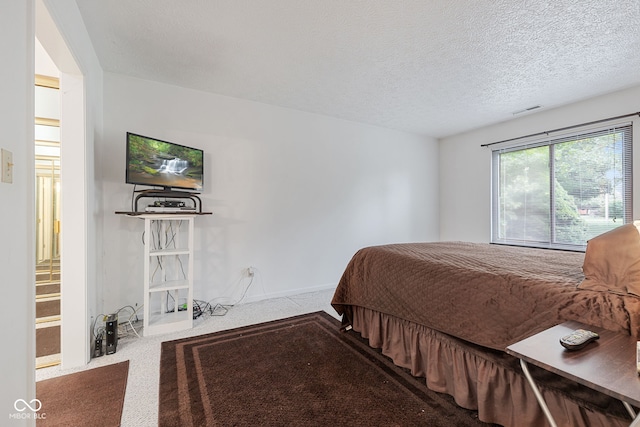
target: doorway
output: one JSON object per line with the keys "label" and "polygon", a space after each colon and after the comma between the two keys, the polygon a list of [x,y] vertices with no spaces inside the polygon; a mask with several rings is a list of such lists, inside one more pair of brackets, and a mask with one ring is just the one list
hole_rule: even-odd
{"label": "doorway", "polygon": [[35,88],[35,172],[36,264],[35,268],[36,304],[36,369],[61,364],[61,259],[60,242],[61,238],[60,155],[60,108],[59,79],[55,77],[36,75]]}
{"label": "doorway", "polygon": [[[58,235],[59,240],[61,284],[60,315],[60,363],[63,369],[83,366],[90,361],[90,318],[96,311],[96,283],[98,279],[96,263],[96,226],[92,209],[95,185],[94,166],[94,135],[101,132],[102,71],[90,48],[85,50],[84,38],[74,56],[58,28],[63,25],[70,34],[80,37],[84,27],[77,27],[79,16],[67,13],[70,7],[58,5],[58,2],[35,0],[35,74],[46,76],[56,76],[59,80],[59,91],[60,127],[42,126],[46,130],[57,130],[60,134],[59,140],[60,172],[60,219],[61,231]],[[83,59],[84,73],[80,68],[77,58]],[[86,93],[95,91],[94,96],[88,101]],[[40,65],[50,64],[45,71]],[[92,76],[86,81],[85,72]],[[88,102],[92,112],[86,111]]]}

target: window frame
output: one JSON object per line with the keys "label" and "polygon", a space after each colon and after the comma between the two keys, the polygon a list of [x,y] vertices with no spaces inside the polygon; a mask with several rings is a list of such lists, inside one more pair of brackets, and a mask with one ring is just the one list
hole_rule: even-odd
{"label": "window frame", "polygon": [[[548,135],[542,139],[514,142],[492,146],[491,171],[491,243],[496,244],[553,249],[580,251],[585,251],[587,242],[581,245],[557,242],[555,211],[556,213],[555,175],[556,171],[555,158],[555,149],[559,144],[621,132],[625,135],[622,144],[622,158],[623,162],[622,173],[624,209],[622,225],[633,221],[633,121],[623,121],[593,128],[577,128],[566,134]],[[549,193],[549,241],[542,241],[500,237],[501,218],[500,213],[500,193],[501,187],[500,154],[536,148],[545,146],[549,147],[548,161]]]}

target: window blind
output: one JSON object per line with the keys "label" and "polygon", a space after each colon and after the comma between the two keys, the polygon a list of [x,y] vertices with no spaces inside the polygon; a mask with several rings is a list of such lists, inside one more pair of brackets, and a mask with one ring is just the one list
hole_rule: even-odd
{"label": "window blind", "polygon": [[632,123],[628,122],[594,129],[578,129],[570,133],[500,148],[492,146],[492,243],[575,250],[584,250],[589,239],[632,220]]}

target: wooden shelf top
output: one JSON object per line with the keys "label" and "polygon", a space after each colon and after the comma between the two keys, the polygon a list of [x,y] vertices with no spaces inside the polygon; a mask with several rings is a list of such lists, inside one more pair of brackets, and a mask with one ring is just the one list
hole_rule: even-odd
{"label": "wooden shelf top", "polygon": [[144,212],[122,211],[116,211],[115,214],[122,215],[134,216],[151,215],[149,216],[157,215],[161,215],[165,216],[170,215],[178,215],[182,216],[187,215],[212,215],[212,212],[185,211],[167,212]]}

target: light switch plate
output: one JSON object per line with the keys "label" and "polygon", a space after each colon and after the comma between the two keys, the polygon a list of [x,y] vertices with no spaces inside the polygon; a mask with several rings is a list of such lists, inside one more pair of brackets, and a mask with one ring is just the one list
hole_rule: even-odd
{"label": "light switch plate", "polygon": [[1,181],[5,183],[13,183],[13,167],[12,152],[4,149],[0,149],[1,175]]}

